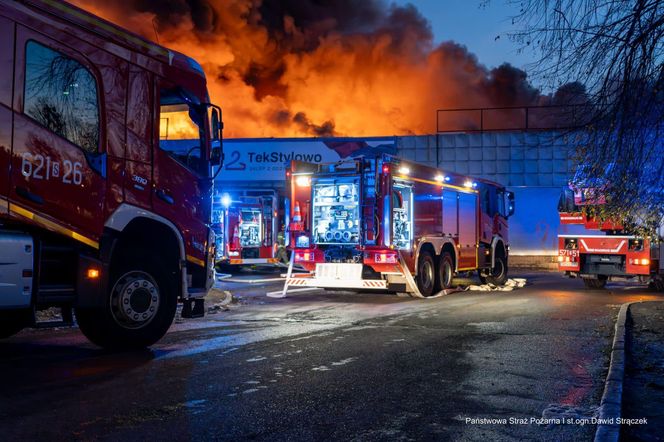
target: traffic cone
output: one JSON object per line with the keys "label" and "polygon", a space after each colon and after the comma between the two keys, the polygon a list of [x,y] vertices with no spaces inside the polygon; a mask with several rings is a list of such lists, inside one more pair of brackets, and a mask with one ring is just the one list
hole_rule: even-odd
{"label": "traffic cone", "polygon": [[234,228],[233,235],[232,246],[234,250],[238,250],[241,248],[239,231],[238,226],[237,224]]}
{"label": "traffic cone", "polygon": [[298,201],[295,202],[293,218],[293,222],[301,222],[302,220],[300,205]]}

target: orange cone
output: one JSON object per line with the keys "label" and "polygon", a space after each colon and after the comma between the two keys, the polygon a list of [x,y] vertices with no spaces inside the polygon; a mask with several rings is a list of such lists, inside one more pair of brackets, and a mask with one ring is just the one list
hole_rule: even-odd
{"label": "orange cone", "polygon": [[233,235],[232,245],[233,249],[238,250],[241,248],[239,231],[238,226],[237,224],[234,228]]}
{"label": "orange cone", "polygon": [[298,201],[295,202],[293,218],[293,222],[301,222],[302,220],[300,205]]}

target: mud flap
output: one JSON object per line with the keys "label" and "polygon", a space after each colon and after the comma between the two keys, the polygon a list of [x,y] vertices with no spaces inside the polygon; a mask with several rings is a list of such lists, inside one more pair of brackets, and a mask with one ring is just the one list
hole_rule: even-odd
{"label": "mud flap", "polygon": [[406,281],[407,289],[407,293],[412,297],[421,298],[425,298],[421,293],[403,257],[401,252],[399,252],[399,263]]}
{"label": "mud flap", "polygon": [[204,299],[199,298],[197,299],[187,299],[183,301],[183,309],[181,314],[182,318],[199,318],[204,316]]}
{"label": "mud flap", "polygon": [[267,295],[268,297],[279,298],[286,298],[289,285],[289,281],[292,275],[293,271],[294,262],[295,256],[295,252],[294,249],[291,253],[290,262],[289,260],[288,268],[285,281],[284,282],[284,286],[280,295],[276,293]]}

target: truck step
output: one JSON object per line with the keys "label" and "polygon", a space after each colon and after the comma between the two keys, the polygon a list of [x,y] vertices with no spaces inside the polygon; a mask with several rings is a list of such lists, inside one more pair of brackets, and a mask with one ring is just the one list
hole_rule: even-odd
{"label": "truck step", "polygon": [[39,321],[34,324],[33,328],[40,329],[44,328],[65,327],[71,327],[75,325],[75,323],[73,322],[61,321]]}
{"label": "truck step", "polygon": [[64,327],[70,327],[76,325],[73,316],[73,311],[71,307],[60,307],[60,319],[55,315],[47,319],[39,320],[38,321],[36,316],[32,327],[39,329],[43,328]]}
{"label": "truck step", "polygon": [[61,284],[61,285],[52,284],[54,285],[40,285],[37,296],[37,304],[42,304],[65,303],[73,301],[76,293],[74,285]]}

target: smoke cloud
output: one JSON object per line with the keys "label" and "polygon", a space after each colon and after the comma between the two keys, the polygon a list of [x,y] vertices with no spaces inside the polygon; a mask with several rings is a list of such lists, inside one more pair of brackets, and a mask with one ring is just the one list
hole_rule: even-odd
{"label": "smoke cloud", "polygon": [[550,99],[531,86],[525,72],[507,64],[488,70],[466,48],[453,42],[434,45],[430,25],[414,6],[391,5],[382,0],[128,0],[74,0],[77,5],[161,44],[189,55],[201,63],[207,73],[211,98],[224,109],[226,137],[306,136],[358,136],[431,133],[436,129],[436,109],[547,104]]}

